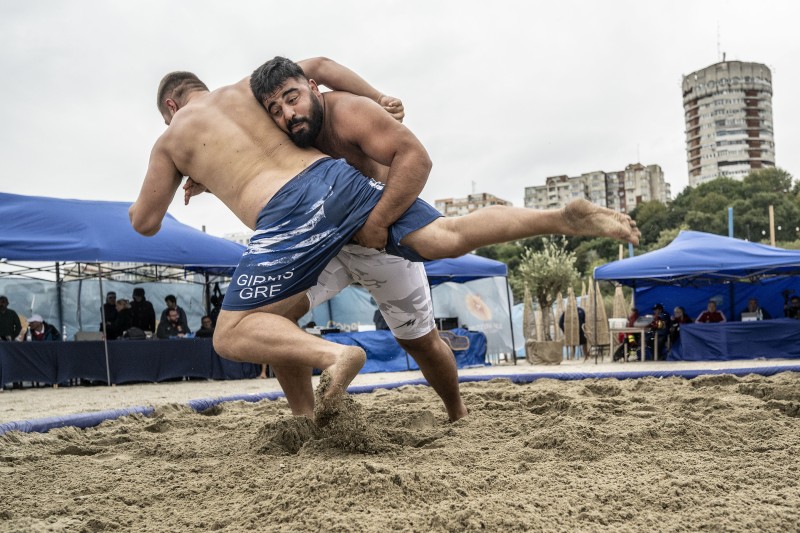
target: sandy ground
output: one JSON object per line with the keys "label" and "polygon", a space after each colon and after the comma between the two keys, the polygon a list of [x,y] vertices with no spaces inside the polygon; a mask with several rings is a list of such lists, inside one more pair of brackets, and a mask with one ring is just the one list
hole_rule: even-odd
{"label": "sandy ground", "polygon": [[[112,387],[17,390],[0,394],[5,421],[150,403],[159,406],[155,415],[126,417],[84,430],[64,427],[45,434],[6,433],[0,440],[0,531],[428,531],[697,531],[787,531],[800,529],[800,373],[787,372],[771,376],[705,376],[689,380],[674,378],[556,380],[544,378],[522,386],[503,379],[461,385],[471,416],[450,425],[436,395],[426,386],[411,386],[356,395],[349,415],[320,430],[302,418],[290,417],[284,401],[229,402],[199,414],[179,404],[189,399],[264,391],[277,386],[272,379],[241,382],[193,382]],[[461,375],[576,370],[609,371],[692,367],[686,363],[636,363],[606,365],[574,364],[555,367],[497,367],[462,371]],[[415,373],[359,375],[359,383],[394,382],[419,376]],[[704,366],[747,367],[757,363],[748,361]]]}

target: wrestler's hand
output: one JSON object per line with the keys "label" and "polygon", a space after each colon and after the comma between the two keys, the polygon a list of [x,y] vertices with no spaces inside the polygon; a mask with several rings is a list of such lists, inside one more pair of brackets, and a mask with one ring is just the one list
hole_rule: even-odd
{"label": "wrestler's hand", "polygon": [[381,95],[378,100],[379,105],[381,105],[393,118],[402,123],[405,114],[403,104],[401,100],[397,98],[385,95]]}
{"label": "wrestler's hand", "polygon": [[183,186],[184,192],[184,199],[185,205],[188,205],[191,197],[202,193],[207,192],[207,188],[203,185],[199,183],[194,181],[190,176]]}
{"label": "wrestler's hand", "polygon": [[380,226],[379,224],[371,223],[369,217],[364,225],[354,236],[354,240],[361,246],[381,250],[385,249],[388,239],[388,228]]}

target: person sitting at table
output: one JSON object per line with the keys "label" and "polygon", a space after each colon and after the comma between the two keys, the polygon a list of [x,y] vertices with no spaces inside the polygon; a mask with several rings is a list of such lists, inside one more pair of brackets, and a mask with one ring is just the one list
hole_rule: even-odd
{"label": "person sitting at table", "polygon": [[133,321],[129,300],[125,299],[116,300],[115,307],[116,315],[112,323],[107,328],[107,339],[112,340],[122,338],[127,331],[131,328]]}
{"label": "person sitting at table", "polygon": [[745,313],[751,314],[749,316],[755,317],[756,320],[767,320],[772,318],[769,312],[759,306],[757,299],[753,297],[748,300],[747,307],[740,313],[739,320],[743,321],[746,315]]}
{"label": "person sitting at table", "polygon": [[679,338],[681,324],[691,324],[693,321],[686,313],[685,309],[681,306],[675,306],[673,313],[674,313],[670,320],[669,338],[671,346],[675,345]]}
{"label": "person sitting at table", "polygon": [[180,316],[176,308],[167,309],[167,320],[162,320],[158,325],[156,333],[157,338],[161,339],[182,338],[191,332],[188,328],[183,325],[180,320]]}
{"label": "person sitting at table", "polygon": [[30,339],[32,341],[61,341],[62,339],[58,329],[54,326],[44,321],[41,315],[35,314],[27,319],[29,327]]}
{"label": "person sitting at table", "polygon": [[105,322],[105,330],[102,322],[101,322],[99,330],[101,332],[105,331],[106,338],[110,340],[115,339],[120,335],[110,331],[117,315],[117,307],[116,292],[112,291],[108,291],[106,297],[106,301],[103,305],[101,319],[104,318]]}
{"label": "person sitting at table", "polygon": [[195,333],[195,337],[202,338],[213,338],[214,328],[211,317],[208,315],[204,315],[201,319],[201,326]]}
{"label": "person sitting at table", "polygon": [[14,310],[8,308],[9,302],[8,298],[4,295],[0,295],[0,341],[13,341],[18,338],[22,331],[22,327],[19,316]]}
{"label": "person sitting at table", "polygon": [[[660,354],[663,359],[664,356],[668,337],[670,329],[670,316],[664,310],[664,306],[660,303],[656,303],[653,308],[653,319],[648,327],[646,338],[647,353],[653,354],[653,359],[655,359],[655,353]],[[657,344],[657,352],[654,351]]]}
{"label": "person sitting at table", "polygon": [[162,311],[160,321],[164,321],[167,320],[167,314],[170,309],[174,309],[178,311],[179,316],[179,320],[181,324],[186,331],[189,331],[188,322],[187,316],[185,312],[181,307],[177,305],[177,301],[176,296],[170,294],[165,297],[165,303],[167,307]]}
{"label": "person sitting at table", "polygon": [[703,312],[697,317],[696,322],[699,323],[717,323],[726,322],[726,318],[722,311],[718,311],[716,301],[710,300],[707,305],[707,310]]}
{"label": "person sitting at table", "polygon": [[796,319],[800,319],[800,297],[796,296],[792,296],[784,307],[784,313],[786,318]]}

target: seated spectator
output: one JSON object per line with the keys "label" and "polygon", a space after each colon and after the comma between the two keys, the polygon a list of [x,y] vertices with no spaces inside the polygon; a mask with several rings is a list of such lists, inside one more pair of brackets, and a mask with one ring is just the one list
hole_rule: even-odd
{"label": "seated spectator", "polygon": [[62,339],[58,329],[54,326],[45,322],[41,316],[36,313],[27,319],[29,327],[30,339],[32,341],[61,341]]}
{"label": "seated spectator", "polygon": [[18,338],[22,331],[22,326],[18,314],[13,310],[8,308],[9,302],[6,296],[0,296],[0,341],[12,341]]}
{"label": "seated spectator", "polygon": [[760,307],[756,298],[749,298],[747,306],[740,314],[739,320],[742,321],[744,313],[748,313],[755,314],[756,320],[767,320],[772,318],[770,314],[764,309]]}
{"label": "seated spectator", "polygon": [[670,344],[673,345],[678,341],[681,325],[692,323],[693,321],[686,313],[684,308],[681,306],[674,307],[674,314],[671,319],[669,334]]}
{"label": "seated spectator", "polygon": [[206,315],[201,318],[201,327],[196,331],[195,336],[201,338],[213,338],[214,328],[211,317],[208,315]]}
{"label": "seated spectator", "polygon": [[707,310],[703,312],[697,317],[696,322],[701,323],[715,323],[726,322],[726,319],[723,313],[717,309],[717,305],[715,301],[712,300],[707,303]]}
{"label": "seated spectator", "polygon": [[173,308],[168,310],[166,320],[162,320],[158,325],[156,333],[157,338],[161,339],[178,338],[183,338],[191,331],[182,324],[180,320],[180,316],[177,309]]}
{"label": "seated spectator", "polygon": [[663,359],[666,353],[666,343],[669,335],[670,327],[670,316],[664,310],[663,304],[657,302],[653,309],[653,319],[648,326],[648,331],[646,337],[647,350],[655,357],[654,349],[657,342],[657,352]]}
{"label": "seated spectator", "polygon": [[117,308],[116,293],[112,291],[107,292],[106,301],[103,305],[101,319],[105,318],[105,330],[101,322],[99,331],[105,331],[106,338],[110,340],[116,338],[120,335],[114,335],[114,333],[109,331],[117,316]]}
{"label": "seated spectator", "polygon": [[107,328],[107,338],[110,340],[117,339],[123,337],[127,331],[131,328],[133,321],[129,300],[125,299],[116,300],[115,309],[116,315],[114,320]]}
{"label": "seated spectator", "polygon": [[[584,356],[588,353],[587,340],[584,329],[586,318],[585,311],[581,307],[577,307],[579,327],[579,341],[582,352]],[[564,332],[564,325],[565,313],[561,313],[558,324],[562,332]],[[578,357],[577,352],[574,355],[577,360]],[[571,346],[568,350],[572,350]]]}
{"label": "seated spectator", "polygon": [[784,305],[784,313],[787,318],[796,319],[800,319],[800,297],[796,296],[792,296],[789,300],[788,304]]}
{"label": "seated spectator", "polygon": [[162,312],[161,315],[160,322],[164,322],[167,318],[168,311],[171,309],[176,309],[179,314],[179,318],[180,322],[184,329],[184,330],[189,331],[187,316],[185,312],[181,307],[177,305],[177,301],[174,295],[170,294],[165,297],[165,302],[167,306]]}

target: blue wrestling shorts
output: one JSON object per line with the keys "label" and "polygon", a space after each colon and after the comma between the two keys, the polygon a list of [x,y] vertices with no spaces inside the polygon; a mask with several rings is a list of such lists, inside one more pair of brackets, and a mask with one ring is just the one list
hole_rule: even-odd
{"label": "blue wrestling shorts", "polygon": [[[317,161],[284,185],[264,207],[258,217],[255,232],[236,269],[223,301],[222,309],[239,311],[255,309],[305,291],[315,285],[321,272],[363,225],[382,194],[384,184],[366,177],[343,160],[324,158]],[[429,224],[442,215],[426,202],[418,199],[390,228],[386,252],[417,262],[426,260],[409,248],[401,245],[400,241],[408,234]]]}

